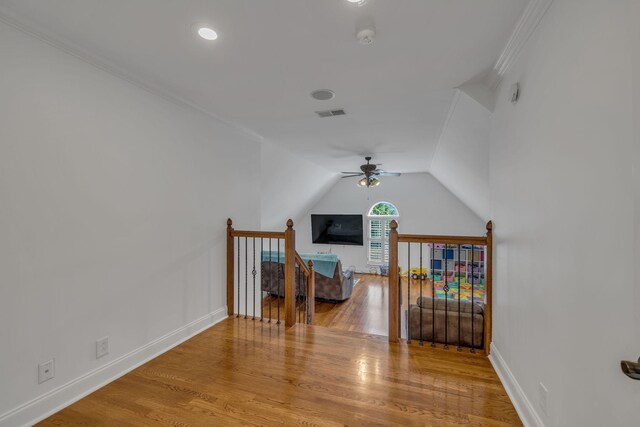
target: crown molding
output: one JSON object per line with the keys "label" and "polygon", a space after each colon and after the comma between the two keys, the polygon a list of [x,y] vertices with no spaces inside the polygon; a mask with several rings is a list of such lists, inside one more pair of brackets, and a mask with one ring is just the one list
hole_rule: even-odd
{"label": "crown molding", "polygon": [[553,1],[554,0],[530,0],[525,9],[500,56],[490,72],[489,79],[489,85],[493,91],[498,87],[502,79],[514,62],[535,30]]}
{"label": "crown molding", "polygon": [[257,142],[261,142],[265,139],[257,133],[232,121],[228,120],[185,98],[163,88],[158,85],[148,83],[143,77],[134,74],[104,58],[94,54],[79,46],[68,41],[63,41],[53,36],[33,28],[22,20],[10,15],[4,10],[0,10],[0,21],[15,29],[67,54],[145,91],[181,107],[194,110],[221,124],[231,128],[236,132]]}

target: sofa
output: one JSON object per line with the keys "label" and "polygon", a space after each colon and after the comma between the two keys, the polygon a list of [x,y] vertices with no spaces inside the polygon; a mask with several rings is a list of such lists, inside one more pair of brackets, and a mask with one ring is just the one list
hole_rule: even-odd
{"label": "sofa", "polygon": [[[331,301],[343,301],[347,299],[351,296],[354,286],[355,272],[353,267],[343,271],[341,262],[337,259],[332,278],[315,271],[315,295],[316,299]],[[263,260],[261,264],[261,290],[275,296],[284,297],[284,264],[276,262],[266,261]],[[300,296],[306,296],[306,281],[303,274],[299,272],[298,265],[295,272],[296,285],[296,294]]]}
{"label": "sofa", "polygon": [[[408,335],[413,340],[421,340],[439,343],[445,343],[445,320],[447,325],[447,341],[450,346],[458,346],[458,326],[460,322],[460,345],[465,347],[482,348],[484,335],[484,304],[465,301],[460,301],[460,312],[458,308],[458,300],[450,299],[445,302],[443,298],[419,297],[406,313],[407,317]],[[433,324],[435,320],[435,340],[433,336]],[[422,315],[422,332],[420,328],[421,313]]]}

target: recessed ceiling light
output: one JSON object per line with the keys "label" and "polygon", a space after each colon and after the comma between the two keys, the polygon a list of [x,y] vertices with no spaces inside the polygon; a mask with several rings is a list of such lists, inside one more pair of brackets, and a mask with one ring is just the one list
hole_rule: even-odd
{"label": "recessed ceiling light", "polygon": [[206,40],[211,41],[216,40],[218,37],[217,32],[212,29],[207,27],[203,27],[198,29],[198,32],[199,36]]}
{"label": "recessed ceiling light", "polygon": [[335,93],[333,91],[326,89],[319,89],[321,90],[316,90],[312,92],[311,91],[311,95],[314,99],[324,101],[333,99],[335,97]]}
{"label": "recessed ceiling light", "polygon": [[359,7],[364,5],[367,1],[368,0],[347,0],[347,2],[348,2]]}

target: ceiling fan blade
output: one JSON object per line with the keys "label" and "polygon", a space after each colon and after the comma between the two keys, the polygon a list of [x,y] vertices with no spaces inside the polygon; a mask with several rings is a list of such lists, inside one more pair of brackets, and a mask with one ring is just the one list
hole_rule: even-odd
{"label": "ceiling fan blade", "polygon": [[362,172],[359,172],[354,171],[350,172],[340,172],[343,174],[362,174]]}
{"label": "ceiling fan blade", "polygon": [[359,174],[354,174],[342,176],[341,178],[346,178],[355,177],[362,176],[365,174],[361,174],[361,173]]}
{"label": "ceiling fan blade", "polygon": [[373,173],[376,175],[380,176],[384,176],[395,177],[401,176],[401,173],[396,173],[381,171],[377,171]]}

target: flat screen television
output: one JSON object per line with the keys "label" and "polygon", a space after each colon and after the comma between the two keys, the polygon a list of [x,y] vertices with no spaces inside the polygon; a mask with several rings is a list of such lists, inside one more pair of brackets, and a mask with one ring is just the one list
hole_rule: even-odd
{"label": "flat screen television", "polygon": [[312,239],[313,243],[320,244],[355,245],[363,246],[363,215],[354,215],[336,214],[332,215],[322,214],[311,214]]}

